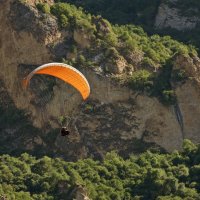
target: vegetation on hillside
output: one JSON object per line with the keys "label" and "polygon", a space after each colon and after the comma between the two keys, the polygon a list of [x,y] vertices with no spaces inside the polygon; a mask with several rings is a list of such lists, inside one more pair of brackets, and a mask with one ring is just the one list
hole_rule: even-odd
{"label": "vegetation on hillside", "polygon": [[[173,71],[172,66],[173,57],[177,54],[182,54],[188,56],[192,56],[197,54],[195,48],[192,46],[187,46],[174,40],[169,36],[160,37],[159,35],[148,36],[141,27],[133,25],[112,25],[105,19],[100,16],[95,16],[84,12],[82,8],[77,8],[73,5],[65,3],[56,3],[47,9],[48,4],[40,4],[37,6],[42,12],[49,13],[49,12],[57,17],[61,29],[66,30],[69,34],[65,41],[69,48],[68,49],[67,56],[62,60],[76,67],[83,66],[87,66],[99,68],[104,72],[108,74],[117,73],[120,69],[119,63],[123,63],[124,66],[122,70],[123,74],[121,77],[124,84],[127,84],[140,91],[148,91],[148,94],[157,96],[167,102],[167,104],[173,104],[175,99],[170,82]],[[73,35],[77,33],[81,37],[85,36],[86,44],[83,48]],[[141,85],[141,80],[145,82],[142,87],[136,85]],[[148,77],[143,77],[144,73],[149,74]]]}
{"label": "vegetation on hillside", "polygon": [[99,14],[101,15],[112,23],[115,24],[133,24],[148,25],[152,25],[159,3],[160,5],[160,0],[150,0],[152,1],[144,0],[112,0],[95,0],[97,1],[89,0],[80,1],[76,0],[56,0],[56,2],[64,2],[68,3],[73,4],[79,7],[82,7],[88,12],[96,15]]}
{"label": "vegetation on hillside", "polygon": [[[199,37],[200,29],[198,25],[193,31],[187,30],[183,32],[172,29],[167,28],[159,31],[154,28],[155,18],[158,8],[161,3],[160,0],[147,1],[149,0],[132,0],[134,1],[126,0],[125,1],[121,0],[116,1],[100,0],[95,1],[89,0],[82,1],[76,0],[57,0],[57,2],[66,2],[82,7],[87,11],[91,13],[101,15],[112,23],[117,24],[135,24],[140,26],[144,28],[148,33],[153,34],[157,33],[161,35],[170,35],[177,40],[185,43],[195,45],[199,50],[200,44],[200,39]],[[176,8],[180,10],[180,14],[187,17],[200,17],[199,13],[200,7],[200,2],[197,0],[184,0],[170,1],[166,0],[166,1],[161,1],[166,3],[171,7]]]}
{"label": "vegetation on hillside", "polygon": [[162,154],[158,152],[147,151],[139,156],[133,156],[125,160],[113,152],[107,154],[102,161],[97,161],[90,159],[80,160],[76,162],[66,162],[60,158],[52,159],[46,156],[42,158],[38,159],[27,154],[23,154],[19,157],[12,157],[8,155],[4,155],[0,156],[0,194],[5,195],[10,199],[38,199],[36,200],[70,199],[70,195],[75,187],[80,185],[86,189],[89,197],[96,200],[118,200],[122,199],[131,200],[180,200],[185,199],[196,200],[200,199],[200,149],[200,145],[195,145],[188,140],[185,140],[183,146],[183,152],[176,151],[169,154]]}

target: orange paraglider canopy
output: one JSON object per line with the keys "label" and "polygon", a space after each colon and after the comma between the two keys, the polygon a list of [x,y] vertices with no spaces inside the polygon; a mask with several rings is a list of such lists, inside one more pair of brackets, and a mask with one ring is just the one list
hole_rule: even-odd
{"label": "orange paraglider canopy", "polygon": [[32,77],[36,74],[45,74],[53,76],[58,78],[62,80],[71,85],[79,91],[82,96],[84,100],[89,96],[90,92],[90,87],[88,82],[84,75],[79,71],[73,67],[63,63],[48,63],[50,64],[45,64],[37,68],[30,73],[23,81],[23,85],[26,89]]}

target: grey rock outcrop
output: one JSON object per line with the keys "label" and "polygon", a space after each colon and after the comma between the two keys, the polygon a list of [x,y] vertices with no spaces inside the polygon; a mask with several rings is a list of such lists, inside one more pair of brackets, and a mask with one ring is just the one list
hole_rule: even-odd
{"label": "grey rock outcrop", "polygon": [[155,26],[157,29],[170,28],[172,28],[181,31],[194,29],[196,26],[200,21],[200,19],[199,18],[194,16],[195,17],[190,16],[192,17],[185,16],[181,14],[180,10],[175,7],[171,6],[169,6],[167,1],[163,1],[165,2],[161,3],[158,9],[158,12],[156,16],[155,22]]}

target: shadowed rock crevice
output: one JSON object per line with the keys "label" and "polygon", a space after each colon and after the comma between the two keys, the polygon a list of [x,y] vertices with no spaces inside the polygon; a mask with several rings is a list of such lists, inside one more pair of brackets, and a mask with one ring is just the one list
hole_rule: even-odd
{"label": "shadowed rock crevice", "polygon": [[178,122],[179,123],[182,134],[182,139],[184,140],[185,139],[184,130],[183,117],[179,106],[178,102],[172,107],[174,107],[174,111]]}

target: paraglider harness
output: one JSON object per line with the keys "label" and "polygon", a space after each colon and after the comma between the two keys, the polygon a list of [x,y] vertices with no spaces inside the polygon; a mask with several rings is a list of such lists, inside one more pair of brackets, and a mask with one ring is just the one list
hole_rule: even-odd
{"label": "paraglider harness", "polygon": [[67,127],[62,127],[60,131],[61,136],[66,136],[70,134],[70,132]]}
{"label": "paraglider harness", "polygon": [[70,124],[71,118],[69,117],[65,117],[66,122],[66,126],[62,126],[61,130],[60,131],[61,136],[66,136],[70,134],[69,127],[68,129],[69,125],[69,122]]}

